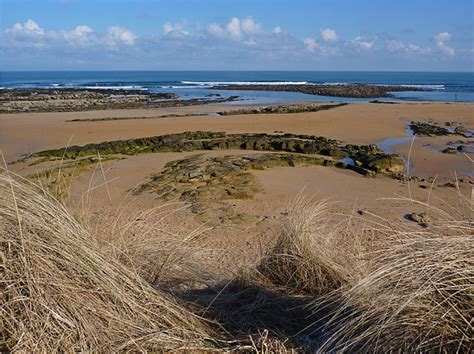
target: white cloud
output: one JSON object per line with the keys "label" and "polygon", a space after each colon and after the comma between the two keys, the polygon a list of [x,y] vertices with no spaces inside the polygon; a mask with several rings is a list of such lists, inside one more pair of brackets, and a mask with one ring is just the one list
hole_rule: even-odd
{"label": "white cloud", "polygon": [[334,41],[338,38],[335,30],[327,28],[328,29],[322,29],[320,30],[321,36],[325,41]]}
{"label": "white cloud", "polygon": [[446,32],[439,32],[435,37],[435,42],[437,47],[445,54],[449,56],[453,56],[455,54],[455,50],[451,47],[447,46],[445,42],[446,42],[450,41],[452,37],[450,33]]}
{"label": "white cloud", "polygon": [[218,24],[214,23],[210,24],[207,28],[208,33],[214,36],[221,38],[229,38],[234,40],[238,40],[245,39],[244,37],[248,38],[248,36],[253,35],[259,34],[262,32],[260,24],[256,23],[252,17],[247,17],[241,20],[236,17],[234,17],[223,27]]}
{"label": "white cloud", "polygon": [[78,25],[73,31],[67,32],[63,32],[63,35],[66,40],[74,44],[86,44],[92,41],[91,34],[94,32],[93,29],[86,25]]}
{"label": "white cloud", "polygon": [[[74,60],[90,63],[97,56],[119,58],[122,54],[125,61],[135,57],[145,58],[153,63],[156,58],[164,65],[183,59],[184,66],[209,68],[230,63],[246,62],[250,66],[257,62],[279,63],[283,66],[307,60],[317,54],[322,63],[334,65],[343,60],[351,63],[351,58],[365,51],[375,58],[391,58],[395,64],[400,57],[406,60],[431,59],[434,66],[438,63],[436,55],[451,58],[455,51],[450,46],[454,38],[451,33],[441,32],[433,36],[431,45],[420,44],[392,38],[389,34],[353,36],[347,39],[340,38],[335,30],[330,28],[321,28],[318,33],[310,37],[299,37],[278,25],[265,28],[252,17],[232,17],[221,23],[190,23],[185,21],[162,23],[155,34],[141,37],[118,25],[111,26],[106,31],[100,31],[85,24],[79,24],[63,30],[49,30],[31,19],[23,23],[17,23],[8,29],[0,30],[0,52],[7,50],[10,54],[2,57],[20,57],[26,62],[31,59],[26,54],[30,52],[35,54],[34,50],[39,49],[37,57],[48,56],[52,57],[65,56],[69,61]],[[460,43],[455,52],[460,59],[472,57],[472,46],[465,48]],[[208,60],[210,53],[216,53],[216,58],[223,58],[213,62]],[[332,62],[328,57],[337,56],[337,61]],[[383,52],[396,54],[384,57]],[[304,54],[315,53],[309,57]],[[188,55],[177,55],[184,52]],[[418,59],[414,56],[425,56]],[[48,60],[45,65],[50,65]]]}
{"label": "white cloud", "polygon": [[386,41],[385,42],[385,46],[388,51],[393,52],[403,52],[409,55],[421,55],[426,54],[431,52],[430,48],[424,48],[414,44],[410,43],[406,43],[402,41],[398,40],[388,40]]}
{"label": "white cloud", "polygon": [[186,36],[191,34],[189,32],[185,30],[185,24],[181,23],[179,23],[173,24],[168,22],[163,25],[163,29],[166,34],[168,34],[176,36]]}
{"label": "white cloud", "polygon": [[372,49],[375,43],[375,40],[371,40],[366,38],[367,37],[360,36],[356,36],[351,42],[352,44],[361,49],[369,50]]}
{"label": "white cloud", "polygon": [[129,45],[133,45],[135,41],[135,37],[133,33],[121,27],[117,26],[112,26],[107,29],[107,42],[109,45],[114,46],[119,43],[123,43]]}
{"label": "white cloud", "polygon": [[226,27],[226,29],[228,33],[232,39],[239,40],[241,37],[241,27],[239,18],[233,17],[229,22]]}
{"label": "white cloud", "polygon": [[244,42],[245,45],[252,46],[256,45],[256,43],[254,39],[252,38],[248,39],[250,40]]}
{"label": "white cloud", "polygon": [[304,44],[307,50],[311,52],[314,52],[318,46],[318,43],[312,38],[305,38],[303,41]]}
{"label": "white cloud", "polygon": [[163,25],[163,29],[165,33],[168,33],[173,31],[174,30],[174,26],[170,23],[166,23]]}
{"label": "white cloud", "polygon": [[241,21],[241,28],[244,33],[249,34],[255,34],[260,32],[261,30],[261,26],[254,21],[252,17],[247,17]]}
{"label": "white cloud", "polygon": [[44,35],[44,30],[34,21],[30,19],[28,19],[23,26],[21,23],[15,23],[13,27],[9,29],[6,31],[14,34],[33,35]]}
{"label": "white cloud", "polygon": [[226,36],[226,31],[219,25],[215,23],[213,23],[209,25],[207,29],[210,34],[215,36],[218,37],[222,38]]}

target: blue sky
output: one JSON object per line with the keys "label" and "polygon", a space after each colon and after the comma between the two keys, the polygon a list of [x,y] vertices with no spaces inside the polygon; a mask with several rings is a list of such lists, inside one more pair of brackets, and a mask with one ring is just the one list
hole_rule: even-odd
{"label": "blue sky", "polygon": [[151,70],[382,70],[473,71],[474,44],[473,33],[473,0],[286,0],[195,0],[108,0],[0,0],[0,70],[102,70],[106,69]]}

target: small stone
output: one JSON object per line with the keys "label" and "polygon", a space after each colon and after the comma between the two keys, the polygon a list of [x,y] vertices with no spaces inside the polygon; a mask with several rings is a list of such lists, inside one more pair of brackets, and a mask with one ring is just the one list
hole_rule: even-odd
{"label": "small stone", "polygon": [[459,151],[457,149],[449,147],[448,147],[444,149],[443,148],[442,153],[447,154],[455,154]]}
{"label": "small stone", "polygon": [[427,212],[423,212],[419,213],[415,213],[407,214],[405,215],[405,219],[415,222],[421,226],[425,228],[428,227],[428,223],[432,220],[431,219],[426,213]]}
{"label": "small stone", "polygon": [[468,131],[467,131],[466,127],[465,127],[461,125],[457,126],[454,130],[454,133],[460,135],[464,136]]}

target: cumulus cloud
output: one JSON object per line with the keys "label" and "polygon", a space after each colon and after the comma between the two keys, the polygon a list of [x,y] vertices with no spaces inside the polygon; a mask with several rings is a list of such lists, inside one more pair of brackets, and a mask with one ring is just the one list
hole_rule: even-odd
{"label": "cumulus cloud", "polygon": [[244,36],[248,38],[248,36],[257,34],[261,33],[261,25],[255,22],[252,17],[247,17],[241,20],[237,17],[233,17],[224,27],[218,24],[214,23],[210,24],[207,28],[210,34],[220,38],[229,38],[235,40],[241,40]]}
{"label": "cumulus cloud", "polygon": [[327,28],[325,29],[321,29],[320,32],[322,38],[326,41],[334,41],[338,38],[335,30]]}
{"label": "cumulus cloud", "polygon": [[165,33],[169,33],[173,31],[174,31],[174,26],[170,23],[166,23],[163,25],[163,29]]}
{"label": "cumulus cloud", "polygon": [[252,17],[245,17],[241,22],[241,27],[243,32],[247,34],[253,34],[258,33],[261,31],[261,27],[260,24],[257,24]]}
{"label": "cumulus cloud", "polygon": [[307,50],[311,52],[314,52],[318,46],[318,43],[312,38],[305,38],[303,41],[304,44]]}
{"label": "cumulus cloud", "polygon": [[191,34],[189,32],[185,30],[185,24],[181,23],[179,23],[173,24],[168,22],[163,25],[163,31],[167,34],[175,36],[187,36]]}
{"label": "cumulus cloud", "polygon": [[112,26],[108,28],[106,33],[101,34],[97,33],[90,27],[84,24],[77,25],[73,30],[47,31],[42,28],[33,20],[29,19],[25,24],[18,23],[3,32],[0,41],[7,42],[2,46],[42,48],[66,48],[67,45],[74,47],[99,46],[107,46],[113,48],[121,44],[130,45],[134,45],[136,37],[132,32],[119,26]]}
{"label": "cumulus cloud", "polygon": [[446,32],[439,32],[435,37],[435,41],[436,45],[445,55],[452,56],[455,54],[455,50],[447,45],[446,46],[446,42],[450,41],[452,37],[450,33]]}
{"label": "cumulus cloud", "polygon": [[406,43],[402,41],[398,40],[386,40],[385,45],[386,49],[391,52],[401,52],[410,55],[421,55],[425,54],[430,53],[431,50],[428,48],[424,48],[412,43]]}
{"label": "cumulus cloud", "polygon": [[135,37],[133,33],[121,27],[117,26],[112,26],[107,29],[107,43],[112,46],[122,43],[129,45],[133,45],[135,41]]}
{"label": "cumulus cloud", "polygon": [[372,49],[375,43],[375,40],[371,40],[366,37],[362,36],[356,36],[351,42],[353,45],[361,49],[368,50]]}
{"label": "cumulus cloud", "polygon": [[226,29],[231,38],[238,40],[241,38],[241,27],[239,18],[233,17],[229,22],[226,27]]}
{"label": "cumulus cloud", "polygon": [[85,44],[91,42],[92,40],[91,34],[94,32],[93,29],[86,25],[78,25],[73,31],[67,32],[63,32],[63,35],[66,40],[74,44]]}
{"label": "cumulus cloud", "polygon": [[[221,23],[200,24],[183,21],[177,23],[166,22],[156,34],[144,36],[135,35],[132,31],[115,24],[104,31],[99,31],[84,24],[58,31],[49,30],[31,19],[23,23],[17,23],[8,29],[0,30],[0,51],[7,53],[4,58],[23,58],[24,63],[29,63],[30,58],[26,53],[36,54],[37,58],[57,58],[62,57],[63,62],[90,63],[98,58],[111,58],[124,65],[119,59],[129,60],[140,66],[148,60],[155,65],[168,65],[172,63],[185,68],[210,68],[246,62],[250,69],[257,61],[264,65],[278,62],[281,67],[286,67],[290,63],[307,63],[308,53],[317,53],[319,58],[332,64],[331,60],[324,57],[337,57],[337,62],[356,56],[358,52],[364,51],[375,58],[382,50],[399,54],[393,58],[402,56],[411,57],[418,55],[427,55],[439,51],[450,57],[454,54],[454,49],[449,46],[452,36],[449,32],[440,32],[434,37],[430,47],[391,38],[389,35],[357,36],[347,40],[339,37],[336,31],[330,28],[322,28],[316,37],[299,37],[278,25],[266,29],[251,17],[233,17]],[[472,53],[470,46],[468,50],[461,47],[456,52],[461,58]],[[0,63],[16,66],[15,59],[0,59]],[[215,61],[208,60],[210,53],[219,59]],[[186,58],[181,63],[179,58]],[[32,48],[25,52],[24,48]]]}
{"label": "cumulus cloud", "polygon": [[34,21],[30,19],[28,19],[23,26],[21,23],[15,23],[13,27],[9,29],[6,31],[14,34],[33,35],[44,35],[44,30]]}
{"label": "cumulus cloud", "polygon": [[219,25],[215,23],[211,23],[213,24],[208,25],[208,32],[212,35],[217,37],[224,38],[226,35],[226,31]]}
{"label": "cumulus cloud", "polygon": [[276,26],[273,30],[273,33],[277,34],[282,33],[282,28],[280,26]]}

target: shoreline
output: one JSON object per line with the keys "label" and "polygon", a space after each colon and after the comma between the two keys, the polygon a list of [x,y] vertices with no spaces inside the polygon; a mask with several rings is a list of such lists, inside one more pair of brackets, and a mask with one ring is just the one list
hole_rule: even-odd
{"label": "shoreline", "polygon": [[[0,114],[0,145],[7,161],[17,160],[23,155],[43,150],[58,148],[68,145],[78,145],[159,135],[180,133],[186,131],[222,131],[230,134],[253,133],[273,134],[277,132],[322,136],[354,144],[376,144],[388,138],[406,138],[406,125],[412,121],[426,122],[429,118],[441,125],[448,121],[464,122],[471,130],[474,126],[472,112],[474,104],[464,103],[399,103],[394,105],[376,104],[365,102],[357,102],[333,109],[314,112],[262,114],[242,114],[218,116],[214,113],[239,109],[239,105],[211,104],[198,106],[151,109],[105,110],[80,112],[28,113]],[[421,137],[416,144],[412,156],[416,171],[418,166],[424,166],[419,173],[426,175],[430,173],[450,176],[450,169],[459,167],[466,171],[464,165],[468,160],[460,154],[447,156],[422,145],[430,143],[434,146],[447,146],[448,137]],[[399,144],[393,151],[406,158],[409,149],[403,144]],[[47,139],[43,135],[44,130],[48,132]],[[240,105],[244,110],[249,106]],[[448,160],[456,163],[446,164]],[[452,137],[448,140],[458,140]]]}

